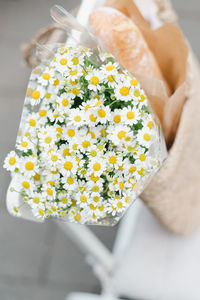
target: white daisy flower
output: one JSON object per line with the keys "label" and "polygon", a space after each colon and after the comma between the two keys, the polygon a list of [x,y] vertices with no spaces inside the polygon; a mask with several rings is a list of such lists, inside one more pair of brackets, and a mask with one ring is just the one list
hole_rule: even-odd
{"label": "white daisy flower", "polygon": [[140,112],[139,114],[138,108],[137,110],[134,106],[134,108],[129,107],[125,108],[122,109],[123,120],[124,124],[132,125],[137,123],[140,118],[141,120]]}
{"label": "white daisy flower", "polygon": [[63,177],[62,177],[61,181],[63,184],[63,188],[67,191],[74,191],[76,190],[78,185],[77,184],[76,178],[72,175],[68,175],[70,174],[67,175]]}
{"label": "white daisy flower", "polygon": [[84,224],[87,219],[87,215],[86,217],[84,211],[82,211],[79,209],[75,207],[72,207],[69,211],[68,218],[69,216],[69,221],[75,223]]}
{"label": "white daisy flower", "polygon": [[28,203],[31,207],[33,209],[38,207],[38,205],[41,205],[45,200],[42,195],[41,193],[34,192],[32,193],[31,194],[29,198]]}
{"label": "white daisy flower", "polygon": [[63,112],[68,112],[71,105],[72,101],[70,98],[68,93],[62,93],[64,94],[60,94],[62,95],[58,97],[57,96],[56,101],[61,108],[62,108]]}
{"label": "white daisy flower", "polygon": [[115,90],[114,91],[116,99],[123,101],[129,101],[133,99],[133,95],[131,86],[127,83],[129,82],[123,82],[116,86]]}
{"label": "white daisy flower", "polygon": [[56,190],[54,186],[53,186],[49,183],[45,183],[42,188],[43,194],[42,194],[44,198],[53,201],[51,200],[55,200],[56,196]]}
{"label": "white daisy flower", "polygon": [[41,74],[43,70],[44,69],[40,66],[38,66],[32,70],[30,78],[30,81],[36,81],[39,77]]}
{"label": "white daisy flower", "polygon": [[30,195],[31,191],[32,192],[34,188],[34,183],[32,179],[22,176],[19,177],[18,187],[21,191],[22,188],[26,193],[26,194]]}
{"label": "white daisy flower", "polygon": [[143,127],[142,130],[140,130],[137,136],[138,142],[139,144],[148,148],[149,148],[152,143],[153,143],[154,137],[154,132],[152,132],[152,130],[147,127]]}
{"label": "white daisy flower", "polygon": [[17,168],[18,170],[19,164],[19,158],[15,151],[11,151],[7,156],[5,159],[3,167],[7,169],[9,171],[14,172]]}
{"label": "white daisy flower", "polygon": [[94,173],[95,176],[98,176],[102,174],[106,167],[106,160],[101,157],[94,157],[94,158],[92,157],[89,163],[88,168],[89,173]]}
{"label": "white daisy flower", "polygon": [[85,78],[88,82],[89,83],[88,85],[88,89],[94,91],[102,90],[101,89],[100,83],[101,83],[103,78],[102,74],[98,71],[94,71],[90,73],[88,73],[85,77]]}
{"label": "white daisy flower", "polygon": [[97,110],[97,121],[101,123],[102,124],[103,124],[110,120],[110,116],[111,112],[110,108],[107,106],[100,106]]}
{"label": "white daisy flower", "polygon": [[29,100],[29,103],[33,106],[38,105],[42,99],[43,99],[45,95],[45,91],[44,87],[43,87],[39,85],[33,90],[32,91],[32,92],[28,100]]}
{"label": "white daisy flower", "polygon": [[108,134],[107,138],[111,140],[115,145],[122,145],[125,141],[126,136],[130,133],[130,128],[128,126],[116,125],[115,127],[111,126],[109,126],[108,130]]}
{"label": "white daisy flower", "polygon": [[75,174],[77,170],[78,166],[77,167],[77,162],[75,158],[76,157],[69,156],[67,156],[63,159],[62,160],[60,164],[60,170],[59,168],[60,173],[64,176],[68,176],[72,174]]}
{"label": "white daisy flower", "polygon": [[82,126],[85,122],[85,117],[83,112],[78,109],[71,109],[70,112],[70,114],[68,118],[68,124],[71,125],[78,126]]}
{"label": "white daisy flower", "polygon": [[56,134],[56,132],[54,128],[49,126],[49,127],[44,128],[40,129],[39,133],[38,134],[39,140],[39,144],[41,147],[46,149],[47,148],[52,148],[54,146],[57,139]]}
{"label": "white daisy flower", "polygon": [[32,208],[32,212],[35,217],[39,219],[44,219],[45,217],[45,205],[40,203],[39,204],[35,206]]}
{"label": "white daisy flower", "polygon": [[84,193],[79,193],[76,195],[77,205],[78,205],[82,208],[86,207],[87,205],[88,207],[89,198],[90,198],[88,193],[86,192],[82,192]]}
{"label": "white daisy flower", "polygon": [[34,150],[35,146],[30,140],[29,138],[25,137],[24,136],[21,140],[16,146],[17,149],[26,153],[29,150]]}
{"label": "white daisy flower", "polygon": [[65,191],[62,192],[57,195],[57,197],[60,201],[60,207],[65,208],[71,205],[71,199],[69,195],[68,196],[67,192],[63,192]]}
{"label": "white daisy flower", "polygon": [[37,161],[36,157],[30,156],[29,157],[21,158],[20,163],[20,170],[24,176],[27,176],[27,178],[31,178],[32,177],[39,171],[39,167],[37,165]]}
{"label": "white daisy flower", "polygon": [[59,152],[55,151],[54,149],[50,149],[47,154],[46,156],[45,154],[45,159],[47,163],[47,164],[50,168],[51,170],[55,171],[59,167],[62,157]]}
{"label": "white daisy flower", "polygon": [[38,83],[39,83],[43,86],[47,86],[49,84],[50,80],[54,75],[54,71],[55,70],[51,69],[48,68],[44,70],[42,74],[38,77]]}

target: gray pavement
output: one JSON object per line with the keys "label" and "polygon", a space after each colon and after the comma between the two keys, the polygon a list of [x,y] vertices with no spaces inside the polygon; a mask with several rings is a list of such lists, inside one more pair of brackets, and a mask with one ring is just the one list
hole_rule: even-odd
{"label": "gray pavement", "polygon": [[[38,299],[49,300],[55,299],[60,300],[64,299],[65,295],[71,291],[94,291],[99,289],[99,285],[90,268],[86,263],[83,255],[72,242],[53,222],[49,221],[44,224],[39,224],[11,217],[7,212],[5,206],[6,191],[9,183],[9,175],[2,168],[3,160],[7,152],[13,149],[23,104],[26,87],[30,71],[24,64],[20,50],[21,43],[27,41],[40,28],[50,23],[49,8],[54,4],[56,0],[0,0],[0,112],[0,300],[34,300]],[[199,37],[200,19],[200,0],[174,0],[174,5],[179,13],[181,25],[196,54],[200,59],[200,41]],[[106,245],[111,248],[117,228],[96,228],[92,228]],[[57,3],[70,9],[78,4],[79,0],[57,0]]]}

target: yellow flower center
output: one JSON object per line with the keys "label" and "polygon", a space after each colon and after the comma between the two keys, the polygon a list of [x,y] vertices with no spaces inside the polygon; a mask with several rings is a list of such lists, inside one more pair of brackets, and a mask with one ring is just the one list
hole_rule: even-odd
{"label": "yellow flower center", "polygon": [[45,96],[48,100],[49,99],[51,98],[51,93],[46,93]]}
{"label": "yellow flower center", "polygon": [[126,132],[124,130],[120,130],[122,131],[119,131],[117,135],[120,140],[126,136]]}
{"label": "yellow flower center", "polygon": [[40,97],[40,92],[36,90],[36,92],[35,90],[32,94],[32,98],[36,100]]}
{"label": "yellow flower center", "polygon": [[71,170],[73,167],[73,166],[72,162],[68,161],[67,160],[64,164],[64,168],[67,170]]}
{"label": "yellow flower center", "polygon": [[12,165],[14,165],[16,162],[16,158],[15,157],[11,157],[9,160],[9,164]]}
{"label": "yellow flower center", "polygon": [[40,175],[37,173],[36,173],[33,178],[34,178],[35,181],[39,181],[40,179]]}
{"label": "yellow flower center", "polygon": [[113,70],[115,67],[116,66],[110,65],[106,67],[106,70],[109,71]]}
{"label": "yellow flower center", "polygon": [[75,122],[80,122],[81,121],[81,117],[78,115],[79,116],[75,116],[74,119]]}
{"label": "yellow flower center", "polygon": [[25,181],[23,181],[22,184],[23,187],[27,189],[31,187],[30,186],[29,182]]}
{"label": "yellow flower center", "polygon": [[91,114],[89,118],[91,122],[95,122],[97,118],[96,116],[95,118],[93,114]]}
{"label": "yellow flower center", "polygon": [[28,142],[24,141],[22,143],[21,141],[21,145],[24,149],[25,148],[28,146]]}
{"label": "yellow flower center", "polygon": [[105,110],[101,109],[97,111],[99,112],[98,113],[99,117],[104,118],[106,114]]}
{"label": "yellow flower center", "polygon": [[94,173],[92,173],[92,175],[90,177],[93,182],[97,182],[99,179],[99,177],[94,175]]}
{"label": "yellow flower center", "polygon": [[75,131],[72,129],[68,129],[67,134],[69,134],[67,135],[71,137],[75,136]]}
{"label": "yellow flower center", "polygon": [[52,210],[55,212],[56,211],[56,207],[55,206],[51,206]]}
{"label": "yellow flower center", "polygon": [[91,210],[96,210],[96,206],[95,206],[92,204],[89,205],[89,206]]}
{"label": "yellow flower center", "polygon": [[56,185],[55,184],[55,182],[50,180],[46,182],[48,183],[46,184],[50,184],[52,186]]}
{"label": "yellow flower center", "polygon": [[92,157],[95,157],[97,154],[98,153],[94,150],[90,150],[92,151],[90,153]]}
{"label": "yellow flower center", "polygon": [[60,127],[59,127],[55,129],[57,130],[56,131],[61,134],[63,131],[64,130]]}
{"label": "yellow flower center", "polygon": [[72,147],[73,150],[77,150],[78,146],[78,144],[73,144]]}
{"label": "yellow flower center", "polygon": [[107,79],[108,79],[109,82],[114,82],[115,80],[115,75],[108,75]]}
{"label": "yellow flower center", "polygon": [[140,91],[139,90],[135,90],[134,93],[135,96],[138,97],[140,96]]}
{"label": "yellow flower center", "polygon": [[94,202],[97,202],[95,203],[99,202],[100,198],[98,196],[94,196],[96,197],[93,197]]}
{"label": "yellow flower center", "polygon": [[56,155],[52,155],[51,158],[52,161],[55,162],[58,160],[58,156]]}
{"label": "yellow flower center", "polygon": [[83,141],[82,146],[85,148],[87,148],[92,144],[88,141]]}
{"label": "yellow flower center", "polygon": [[17,207],[15,206],[14,205],[13,209],[15,212],[16,213],[20,212],[19,211]]}
{"label": "yellow flower center", "polygon": [[93,169],[96,171],[99,171],[101,168],[101,164],[100,163],[96,163],[93,165]]}
{"label": "yellow flower center", "polygon": [[139,102],[143,102],[145,100],[145,96],[143,95],[141,95],[141,100],[140,98]]}
{"label": "yellow flower center", "polygon": [[78,213],[74,216],[74,220],[78,222],[78,221],[82,220],[80,219],[82,218],[80,213]]}
{"label": "yellow flower center", "polygon": [[146,160],[146,156],[144,154],[140,154],[139,158],[141,161],[145,161]]}
{"label": "yellow flower center", "polygon": [[104,205],[103,204],[99,207],[97,208],[101,211],[105,210],[104,209]]}
{"label": "yellow flower center", "polygon": [[41,216],[44,216],[44,210],[43,209],[39,209],[38,212]]}
{"label": "yellow flower center", "polygon": [[79,90],[76,88],[74,88],[73,87],[72,92],[74,95],[78,95],[79,94]]}
{"label": "yellow flower center", "polygon": [[76,70],[73,71],[72,69],[69,73],[71,74],[69,75],[73,75],[71,76],[76,75],[77,75],[78,71]]}
{"label": "yellow flower center", "polygon": [[43,77],[44,80],[49,80],[51,76],[50,75],[49,73],[43,73],[42,77]]}
{"label": "yellow flower center", "polygon": [[67,183],[70,185],[72,185],[74,183],[74,179],[72,177],[68,177],[67,179]]}
{"label": "yellow flower center", "polygon": [[150,129],[154,128],[153,127],[153,122],[151,121],[149,121],[147,125],[149,128]]}
{"label": "yellow flower center", "polygon": [[123,96],[127,96],[129,93],[129,88],[127,87],[122,87],[120,90],[120,94]]}
{"label": "yellow flower center", "polygon": [[119,123],[121,120],[121,116],[119,115],[115,115],[113,120],[114,120],[115,123]]}
{"label": "yellow flower center", "polygon": [[62,100],[62,104],[64,107],[68,106],[69,102],[68,99],[64,99]]}
{"label": "yellow flower center", "polygon": [[81,196],[80,199],[81,202],[83,203],[87,202],[87,197],[85,196]]}
{"label": "yellow flower center", "polygon": [[30,119],[29,121],[29,125],[33,127],[36,125],[36,121],[34,119]]}
{"label": "yellow flower center", "polygon": [[78,57],[73,57],[72,59],[73,65],[77,65],[79,62],[79,61]]}
{"label": "yellow flower center", "polygon": [[150,134],[146,133],[145,133],[143,137],[145,141],[150,141],[151,139],[151,138]]}
{"label": "yellow flower center", "polygon": [[31,162],[27,162],[25,165],[25,169],[29,171],[33,170],[34,166],[35,165]]}
{"label": "yellow flower center", "polygon": [[68,202],[67,198],[66,197],[62,197],[61,200],[62,203],[65,204]]}
{"label": "yellow flower center", "polygon": [[138,81],[135,79],[133,79],[130,81],[131,85],[136,86],[138,85]]}
{"label": "yellow flower center", "polygon": [[51,188],[47,188],[46,191],[48,195],[52,196],[53,194],[53,190]]}
{"label": "yellow flower center", "polygon": [[89,134],[90,134],[92,139],[96,138],[95,137],[95,136],[94,132],[90,131],[89,130]]}
{"label": "yellow flower center", "polygon": [[66,147],[63,151],[63,155],[66,156],[70,156],[70,150],[67,148]]}
{"label": "yellow flower center", "polygon": [[61,66],[62,65],[66,65],[67,63],[67,59],[66,58],[62,58],[60,61]]}
{"label": "yellow flower center", "polygon": [[56,86],[59,84],[59,80],[58,79],[54,80],[54,81],[53,85]]}
{"label": "yellow flower center", "polygon": [[133,119],[135,116],[134,112],[130,111],[132,112],[127,112],[127,118],[129,119]]}
{"label": "yellow flower center", "polygon": [[137,168],[134,166],[133,166],[129,168],[129,173],[134,173],[135,172]]}
{"label": "yellow flower center", "polygon": [[144,173],[144,169],[142,167],[138,172],[139,175],[143,175]]}
{"label": "yellow flower center", "polygon": [[45,143],[50,144],[52,140],[52,138],[50,137],[46,137],[45,139]]}
{"label": "yellow flower center", "polygon": [[119,182],[119,188],[122,189],[124,188],[124,183],[123,182]]}
{"label": "yellow flower center", "polygon": [[42,117],[46,116],[47,113],[46,110],[40,110],[39,112],[39,116]]}
{"label": "yellow flower center", "polygon": [[99,145],[97,146],[98,150],[101,150],[99,151],[103,150],[103,145]]}
{"label": "yellow flower center", "polygon": [[115,164],[117,160],[115,156],[111,156],[109,159],[109,161],[111,164]]}
{"label": "yellow flower center", "polygon": [[37,204],[41,201],[40,200],[38,197],[34,197],[33,200],[34,203]]}
{"label": "yellow flower center", "polygon": [[99,83],[99,78],[96,76],[92,76],[91,79],[90,79],[92,84],[94,85],[98,85]]}
{"label": "yellow flower center", "polygon": [[117,205],[118,208],[121,209],[123,207],[122,202],[118,202]]}
{"label": "yellow flower center", "polygon": [[99,191],[99,187],[97,186],[93,186],[92,189],[93,192],[98,192]]}

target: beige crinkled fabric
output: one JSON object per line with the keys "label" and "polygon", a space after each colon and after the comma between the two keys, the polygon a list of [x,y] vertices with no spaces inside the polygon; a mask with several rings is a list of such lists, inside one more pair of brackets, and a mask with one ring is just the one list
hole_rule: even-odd
{"label": "beige crinkled fabric", "polygon": [[199,66],[191,50],[188,60],[187,82],[188,84],[187,88],[188,98],[184,106],[175,140],[167,158],[160,170],[154,177],[141,196],[143,201],[167,228],[176,233],[183,234],[187,234],[193,232],[200,224],[200,137],[199,133],[200,123],[200,92],[199,88],[200,84],[200,77]]}

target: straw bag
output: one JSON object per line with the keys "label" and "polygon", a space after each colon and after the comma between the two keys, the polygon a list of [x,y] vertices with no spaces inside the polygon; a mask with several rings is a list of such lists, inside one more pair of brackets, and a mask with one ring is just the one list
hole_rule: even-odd
{"label": "straw bag", "polygon": [[[198,63],[191,49],[189,49],[189,53],[187,61],[187,73],[185,83],[184,96],[187,100],[184,106],[175,139],[168,153],[168,157],[159,171],[153,178],[140,197],[158,219],[170,230],[179,234],[188,234],[195,230],[200,224],[200,175],[199,171],[200,157],[200,141],[199,137],[200,119],[200,94],[199,90],[200,82],[200,75]],[[34,65],[36,62],[33,51],[37,41],[47,42],[58,41],[62,32],[58,26],[54,24],[37,34],[37,35],[30,44],[24,47],[24,53],[27,64]],[[157,8],[157,18],[164,23],[175,23],[177,19],[176,13],[173,10],[171,4],[168,0],[152,0]]]}

